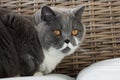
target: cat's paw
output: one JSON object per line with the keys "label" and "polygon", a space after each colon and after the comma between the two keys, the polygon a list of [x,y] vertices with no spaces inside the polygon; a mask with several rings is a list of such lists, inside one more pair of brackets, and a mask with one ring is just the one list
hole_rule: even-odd
{"label": "cat's paw", "polygon": [[37,72],[33,75],[36,76],[43,76],[43,73],[41,72]]}

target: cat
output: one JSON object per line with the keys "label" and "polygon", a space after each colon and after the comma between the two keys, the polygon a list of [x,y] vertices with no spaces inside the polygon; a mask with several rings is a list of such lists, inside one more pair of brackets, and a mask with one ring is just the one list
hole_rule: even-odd
{"label": "cat", "polygon": [[81,20],[84,9],[84,6],[81,6],[76,8],[70,9],[64,8],[52,7],[44,6],[34,14],[33,17],[34,18],[36,23],[36,27],[35,27],[38,33],[39,40],[41,44],[43,52],[45,57],[42,63],[39,68],[39,71],[45,74],[47,74],[54,70],[58,63],[60,63],[62,59],[66,56],[71,54],[79,47],[82,42],[84,38],[85,32],[86,31],[84,26],[83,25]]}
{"label": "cat", "polygon": [[47,74],[53,71],[57,65],[64,57],[71,54],[79,47],[83,40],[85,33],[85,28],[82,23],[81,20],[82,15],[85,7],[81,7],[73,9],[69,9],[64,10],[60,8],[53,8],[46,6],[44,6],[31,17],[30,18],[16,14],[12,13],[14,12],[3,10],[5,9],[0,9],[0,65],[0,76],[1,78],[5,77],[24,76],[31,76],[38,72],[42,72],[43,74]]}

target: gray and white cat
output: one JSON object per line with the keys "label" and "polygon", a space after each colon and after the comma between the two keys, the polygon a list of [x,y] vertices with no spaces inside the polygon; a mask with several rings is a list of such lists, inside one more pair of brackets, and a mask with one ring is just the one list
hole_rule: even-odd
{"label": "gray and white cat", "polygon": [[52,8],[45,6],[44,6],[37,12],[36,12],[32,18],[19,15],[7,10],[1,9],[0,10],[0,78],[7,77],[11,77],[20,75],[21,76],[31,76],[38,71],[44,73],[42,74],[47,74],[51,72],[56,66],[64,57],[71,54],[79,47],[83,40],[85,33],[85,28],[82,23],[81,21],[81,17],[84,9],[84,7],[76,8],[77,9],[72,9]]}
{"label": "gray and white cat", "polygon": [[81,20],[82,15],[84,10],[84,6],[78,7],[73,9],[61,8],[55,7],[51,7],[43,6],[41,9],[34,14],[34,18],[36,23],[37,24],[36,29],[38,33],[39,40],[42,46],[42,49],[45,57],[42,63],[39,68],[40,72],[47,74],[51,72],[62,59],[66,56],[71,54],[79,47],[83,40],[85,33],[85,28],[82,23]]}

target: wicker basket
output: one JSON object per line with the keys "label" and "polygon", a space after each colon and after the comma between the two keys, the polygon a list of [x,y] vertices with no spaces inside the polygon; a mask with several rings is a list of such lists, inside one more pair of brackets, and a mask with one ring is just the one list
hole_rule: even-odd
{"label": "wicker basket", "polygon": [[120,1],[118,0],[0,0],[0,7],[7,8],[8,8],[20,14],[29,15],[33,14],[33,13],[39,9],[41,5],[45,4],[51,6],[57,6],[70,7],[74,7],[77,5],[84,5],[86,6],[85,11],[83,17],[83,21],[86,26],[87,31],[84,43],[83,44],[74,54],[65,58],[57,68],[54,72],[68,74],[66,75],[76,76],[80,70],[93,63],[97,61],[113,58],[118,57],[120,56],[120,16]]}

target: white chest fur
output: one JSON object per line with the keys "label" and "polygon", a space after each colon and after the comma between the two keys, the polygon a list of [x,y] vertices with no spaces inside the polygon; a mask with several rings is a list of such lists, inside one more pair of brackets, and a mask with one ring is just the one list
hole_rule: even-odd
{"label": "white chest fur", "polygon": [[43,62],[40,66],[40,71],[44,73],[45,74],[49,73],[50,72],[55,68],[58,63],[60,63],[60,62],[64,57],[65,55],[58,50],[54,49],[56,48],[51,47],[51,48],[48,49],[50,50],[43,50],[45,57],[44,61]]}

